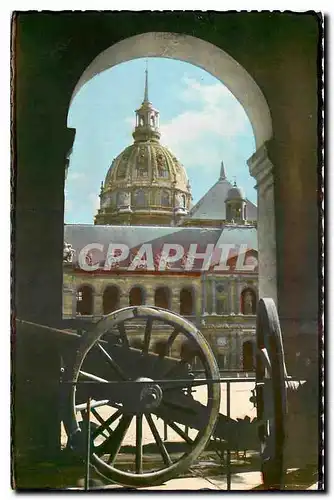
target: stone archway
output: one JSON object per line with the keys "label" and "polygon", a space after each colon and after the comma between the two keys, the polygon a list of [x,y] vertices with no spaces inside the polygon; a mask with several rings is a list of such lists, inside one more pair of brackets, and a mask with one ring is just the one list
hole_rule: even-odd
{"label": "stone archway", "polygon": [[186,287],[185,287],[181,289],[180,294],[180,314],[183,316],[189,316],[193,314],[194,312],[194,304],[193,289]]}
{"label": "stone archway", "polygon": [[193,36],[168,32],[147,32],[127,38],[111,46],[99,54],[83,72],[73,91],[71,102],[82,86],[95,76],[104,71],[123,62],[142,57],[162,57],[176,59],[193,64],[205,70],[214,76],[225,85],[242,105],[252,125],[256,146],[256,151],[248,161],[251,175],[256,179],[258,214],[259,283],[259,297],[272,297],[277,303],[276,262],[276,242],[273,173],[273,166],[267,154],[266,144],[273,136],[271,115],[268,104],[260,88],[243,66],[223,50],[208,42]]}
{"label": "stone archway", "polygon": [[143,305],[145,302],[145,297],[144,290],[139,286],[133,286],[130,291],[129,294],[129,306],[136,306]]}
{"label": "stone archway", "polygon": [[92,286],[88,285],[81,285],[77,290],[76,315],[80,315],[85,316],[89,315],[93,315],[94,311],[94,292]]}

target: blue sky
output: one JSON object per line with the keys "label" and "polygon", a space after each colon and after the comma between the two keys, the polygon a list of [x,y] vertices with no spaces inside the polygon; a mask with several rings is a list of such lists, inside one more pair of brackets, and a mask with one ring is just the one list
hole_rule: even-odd
{"label": "blue sky", "polygon": [[[255,151],[255,142],[251,125],[241,105],[221,82],[202,69],[187,63],[171,59],[148,58],[149,82],[149,97],[154,107],[160,111],[161,143],[171,149],[185,167],[191,184],[194,205],[219,178],[220,164],[223,159],[228,179],[243,187],[248,198],[256,203],[255,181],[250,175],[246,161]],[[87,83],[74,98],[69,111],[68,126],[77,130],[65,188],[65,223],[92,223],[98,208],[100,186],[112,161],[122,150],[133,142],[132,135],[135,117],[134,110],[138,108],[143,100],[146,59],[136,59],[116,66],[100,74]]]}

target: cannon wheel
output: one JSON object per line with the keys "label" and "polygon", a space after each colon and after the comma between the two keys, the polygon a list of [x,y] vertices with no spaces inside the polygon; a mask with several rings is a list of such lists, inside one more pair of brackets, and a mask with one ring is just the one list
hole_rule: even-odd
{"label": "cannon wheel", "polygon": [[[164,406],[164,393],[166,386],[154,380],[145,378],[140,371],[131,377],[132,384],[128,384],[124,391],[132,391],[134,400],[141,401],[143,394],[145,404],[129,408],[122,404],[117,404],[111,399],[108,403],[117,412],[106,421],[101,420],[101,433],[109,433],[105,441],[108,445],[110,454],[101,455],[98,448],[91,444],[91,463],[98,472],[113,482],[132,487],[140,487],[160,484],[178,475],[192,464],[198,457],[210,438],[218,416],[220,404],[220,384],[215,382],[219,381],[219,370],[214,356],[206,340],[193,324],[178,315],[163,309],[145,306],[123,308],[104,317],[94,325],[91,331],[86,331],[80,342],[73,367],[69,375],[74,384],[70,385],[69,395],[70,415],[64,423],[72,448],[77,447],[84,454],[83,444],[84,434],[78,421],[78,409],[82,401],[77,401],[76,394],[80,389],[79,385],[82,380],[82,373],[87,378],[85,370],[85,362],[91,350],[95,347],[101,348],[101,341],[117,329],[121,335],[121,345],[125,358],[130,354],[131,349],[126,332],[128,322],[138,318],[146,322],[144,329],[144,344],[140,353],[143,357],[148,356],[148,347],[150,343],[150,331],[154,321],[168,325],[173,330],[168,339],[168,346],[171,346],[179,333],[196,347],[196,357],[200,358],[204,367],[205,377],[203,384],[207,386],[207,403],[204,408],[205,420],[194,439],[189,439],[188,435],[177,425],[167,418],[165,422],[185,441],[187,450],[173,461],[170,456],[151,415],[158,414],[159,404]],[[143,420],[148,423],[162,459],[160,469],[147,472],[143,466]],[[135,421],[135,472],[122,469],[115,463],[115,459],[120,450],[127,431],[132,421]],[[165,369],[164,359],[167,353],[160,353],[155,362],[158,367],[156,379],[167,379],[168,388],[173,390],[173,384],[182,391],[182,381],[173,378],[172,370]],[[100,397],[106,389],[105,379],[99,383],[98,366],[94,374],[90,372],[90,397],[94,398],[94,385],[100,392]],[[109,357],[111,368],[118,372],[119,378],[124,380],[127,376],[108,353],[108,344],[102,344],[103,349]],[[179,366],[186,363],[181,360],[172,361]],[[111,424],[115,425],[116,416],[119,420],[116,428],[111,429]],[[136,369],[137,364],[133,363],[132,369]],[[93,436],[99,432],[94,428]],[[107,424],[110,419],[110,428]]]}
{"label": "cannon wheel", "polygon": [[287,409],[287,393],[285,381],[287,377],[284,359],[284,355],[280,325],[275,304],[271,298],[260,299],[258,306],[256,331],[257,341],[256,374],[256,392],[257,412],[259,423],[259,436],[261,448],[262,471],[263,483],[266,489],[282,489],[285,475],[283,455]]}

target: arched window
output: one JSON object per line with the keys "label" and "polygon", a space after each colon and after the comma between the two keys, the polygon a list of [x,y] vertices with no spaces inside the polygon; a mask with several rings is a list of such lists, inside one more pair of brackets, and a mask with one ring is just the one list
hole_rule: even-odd
{"label": "arched window", "polygon": [[243,348],[242,346],[243,352],[243,370],[246,371],[253,371],[254,369],[254,349],[253,342],[251,341],[247,341],[243,343]]}
{"label": "arched window", "polygon": [[161,287],[155,290],[155,306],[160,307],[165,309],[169,309],[170,307],[170,292],[168,288],[166,287]]}
{"label": "arched window", "polygon": [[146,206],[146,200],[145,193],[143,190],[139,189],[140,190],[136,190],[134,196],[134,202],[136,206]]}
{"label": "arched window", "polygon": [[185,208],[186,206],[186,198],[184,194],[182,194],[181,197],[182,208]]}
{"label": "arched window", "polygon": [[77,302],[76,313],[79,315],[93,315],[93,289],[89,286],[87,285],[83,285],[77,289]]}
{"label": "arched window", "polygon": [[180,314],[183,315],[192,315],[193,313],[193,294],[191,289],[187,288],[183,288],[180,292]]}
{"label": "arched window", "polygon": [[129,305],[132,306],[136,306],[144,304],[144,294],[143,290],[139,287],[134,287],[130,290],[129,299]]}
{"label": "arched window", "polygon": [[253,290],[249,288],[242,290],[241,299],[241,310],[242,314],[248,315],[252,315],[256,314],[256,296]]}
{"label": "arched window", "polygon": [[130,193],[128,192],[122,191],[117,193],[117,207],[125,207],[129,206],[130,202]]}
{"label": "arched window", "polygon": [[119,289],[115,286],[108,286],[105,290],[103,294],[103,314],[108,314],[118,309],[119,307]]}
{"label": "arched window", "polygon": [[161,196],[161,205],[164,206],[169,206],[170,204],[170,199],[169,192],[167,191],[162,191]]}

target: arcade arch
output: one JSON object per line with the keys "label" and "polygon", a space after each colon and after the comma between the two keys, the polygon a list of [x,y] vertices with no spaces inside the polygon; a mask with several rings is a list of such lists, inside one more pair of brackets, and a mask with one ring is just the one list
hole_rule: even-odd
{"label": "arcade arch", "polygon": [[93,289],[90,285],[82,285],[77,288],[77,292],[76,313],[78,315],[93,315],[94,304],[93,295],[94,294]]}
{"label": "arcade arch", "polygon": [[180,314],[183,316],[192,315],[194,312],[194,306],[193,289],[191,288],[182,288],[180,292]]}
{"label": "arcade arch", "polygon": [[143,289],[139,286],[135,286],[131,288],[129,295],[129,306],[136,306],[143,305],[145,302],[145,294]]}

